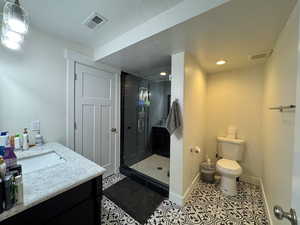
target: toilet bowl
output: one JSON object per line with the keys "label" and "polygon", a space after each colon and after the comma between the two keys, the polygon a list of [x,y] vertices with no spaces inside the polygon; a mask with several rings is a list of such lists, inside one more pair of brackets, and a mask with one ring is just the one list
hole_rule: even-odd
{"label": "toilet bowl", "polygon": [[240,176],[242,173],[242,169],[240,165],[234,160],[225,159],[221,159],[217,161],[216,167],[221,176],[221,184],[220,188],[222,192],[226,195],[232,196],[237,195],[237,187],[236,178]]}

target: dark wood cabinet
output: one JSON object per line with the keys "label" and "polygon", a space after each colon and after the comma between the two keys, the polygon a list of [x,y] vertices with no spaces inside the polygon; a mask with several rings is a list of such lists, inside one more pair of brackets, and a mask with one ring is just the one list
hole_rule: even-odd
{"label": "dark wood cabinet", "polygon": [[152,147],[152,152],[155,154],[161,155],[166,157],[170,157],[170,135],[167,129],[163,127],[152,127],[151,133]]}
{"label": "dark wood cabinet", "polygon": [[[78,225],[95,224],[95,210],[89,210],[94,207],[93,204],[94,204],[93,200],[88,200],[67,211],[60,216],[59,216],[48,223],[45,224],[48,225],[74,225],[74,224]],[[101,224],[100,219],[98,225]]]}
{"label": "dark wood cabinet", "polygon": [[97,225],[101,224],[101,211],[102,189],[102,175],[61,194],[35,206],[20,213],[1,222],[0,225],[16,225],[20,224],[41,225]]}

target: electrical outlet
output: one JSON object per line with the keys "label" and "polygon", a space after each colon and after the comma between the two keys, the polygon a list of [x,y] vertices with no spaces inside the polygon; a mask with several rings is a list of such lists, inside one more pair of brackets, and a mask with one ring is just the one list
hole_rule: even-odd
{"label": "electrical outlet", "polygon": [[31,124],[31,130],[34,131],[40,131],[40,121],[38,120],[34,120],[36,121],[32,121]]}

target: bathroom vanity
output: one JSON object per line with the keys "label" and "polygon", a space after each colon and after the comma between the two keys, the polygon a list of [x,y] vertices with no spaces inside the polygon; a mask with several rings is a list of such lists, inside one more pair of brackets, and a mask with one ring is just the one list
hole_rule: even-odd
{"label": "bathroom vanity", "polygon": [[106,170],[68,148],[56,143],[50,143],[40,147],[35,147],[23,152],[16,152],[18,159],[18,163],[22,165],[23,173],[24,199],[24,203],[0,214],[0,225],[7,225],[28,224],[33,225],[97,225],[101,224],[102,175]]}
{"label": "bathroom vanity", "polygon": [[167,129],[165,124],[161,124],[163,125],[157,125],[153,126],[151,131],[152,145],[152,150],[154,154],[156,154],[161,155],[166,157],[170,157],[170,135]]}

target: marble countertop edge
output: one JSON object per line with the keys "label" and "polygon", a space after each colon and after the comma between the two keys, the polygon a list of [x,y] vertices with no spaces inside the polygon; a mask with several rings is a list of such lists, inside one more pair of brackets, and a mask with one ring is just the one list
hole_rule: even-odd
{"label": "marble countertop edge", "polygon": [[[34,147],[29,150],[21,152],[15,152],[19,159],[23,159],[34,156],[41,155],[51,152],[55,152],[66,160],[66,162],[43,169],[34,171],[27,174],[23,170],[24,199],[24,203],[20,205],[17,205],[11,209],[0,214],[0,222],[18,214],[52,198],[72,189],[97,177],[103,175],[106,170],[95,163],[87,159],[70,149],[58,143],[48,143],[41,147]],[[51,174],[57,175],[55,177]]]}

